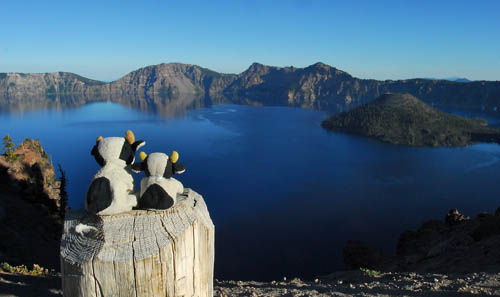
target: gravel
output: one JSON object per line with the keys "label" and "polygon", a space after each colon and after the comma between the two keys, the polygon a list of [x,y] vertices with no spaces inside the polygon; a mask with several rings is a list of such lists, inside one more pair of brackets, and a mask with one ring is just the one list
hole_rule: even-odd
{"label": "gravel", "polygon": [[452,296],[500,296],[500,273],[478,273],[447,275],[443,274],[393,273],[380,273],[375,276],[369,276],[360,271],[346,271],[335,273],[323,278],[312,281],[306,281],[298,279],[273,281],[269,282],[237,281],[215,281],[215,287],[214,296],[291,296],[370,296]]}
{"label": "gravel", "polygon": [[[386,296],[427,296],[431,297],[444,296],[456,296],[460,297],[473,296],[500,296],[500,273],[480,273],[458,274],[449,275],[445,274],[396,273],[390,272],[377,274],[370,276],[360,271],[341,271],[311,281],[307,281],[296,278],[290,280],[285,278],[279,280],[268,282],[221,280],[214,280],[214,296],[220,297],[247,296],[253,297],[264,296],[281,296],[298,297],[313,296],[317,297],[328,296],[375,296],[379,297]],[[55,275],[42,277],[30,276],[1,272],[0,277],[0,297],[51,297],[62,296],[60,277]]]}

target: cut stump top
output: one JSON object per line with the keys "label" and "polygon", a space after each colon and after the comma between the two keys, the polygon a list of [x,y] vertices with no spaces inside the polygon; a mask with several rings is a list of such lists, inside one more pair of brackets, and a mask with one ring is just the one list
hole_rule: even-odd
{"label": "cut stump top", "polygon": [[[143,259],[157,255],[162,248],[175,240],[190,226],[195,223],[202,224],[208,229],[213,229],[214,227],[206,205],[201,195],[190,189],[186,189],[187,194],[182,198],[178,198],[177,202],[172,208],[165,210],[134,210],[116,215],[102,216],[97,216],[93,218],[82,218],[82,214],[69,214],[65,220],[64,231],[61,241],[61,256],[64,261],[82,264],[95,259],[107,262],[128,262]],[[82,234],[75,232],[75,227],[81,222],[85,224],[94,226],[99,230],[96,232],[92,231]]]}

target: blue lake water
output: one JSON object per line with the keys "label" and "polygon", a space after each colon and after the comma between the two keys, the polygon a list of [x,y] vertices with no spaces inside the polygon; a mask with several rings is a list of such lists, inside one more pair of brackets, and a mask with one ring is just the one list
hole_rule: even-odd
{"label": "blue lake water", "polygon": [[[97,136],[123,136],[126,129],[133,130],[137,138],[148,141],[143,149],[146,153],[179,151],[181,161],[187,168],[186,173],[176,177],[187,187],[192,188],[204,196],[216,227],[216,277],[223,279],[245,279],[266,280],[297,276],[309,278],[342,269],[342,249],[348,239],[360,239],[393,253],[401,231],[418,227],[424,220],[442,218],[450,208],[456,208],[470,217],[481,211],[493,211],[499,206],[500,146],[493,144],[481,144],[460,148],[412,148],[387,144],[370,139],[322,130],[320,122],[327,117],[324,112],[284,107],[256,107],[232,105],[222,105],[187,111],[182,115],[166,118],[156,114],[137,111],[114,103],[94,103],[75,109],[34,111],[22,113],[0,113],[0,136],[9,133],[18,144],[26,137],[39,139],[55,165],[61,164],[67,174],[71,208],[82,207],[87,187],[98,166],[90,152]],[[498,124],[498,119],[489,118],[490,122]],[[137,174],[136,181],[143,177]]]}

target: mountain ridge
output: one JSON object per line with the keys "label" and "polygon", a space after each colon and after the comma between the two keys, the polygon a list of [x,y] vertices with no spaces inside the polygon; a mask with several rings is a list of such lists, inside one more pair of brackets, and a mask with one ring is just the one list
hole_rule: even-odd
{"label": "mountain ridge", "polygon": [[18,105],[23,106],[39,105],[43,108],[52,105],[60,107],[69,104],[76,106],[95,101],[112,101],[136,107],[144,108],[149,105],[202,105],[224,103],[291,106],[338,112],[344,111],[368,102],[385,93],[409,93],[432,105],[479,110],[496,110],[500,105],[500,81],[477,81],[466,83],[439,80],[415,79],[382,81],[356,78],[346,72],[321,62],[303,68],[270,66],[254,62],[244,71],[238,74],[221,73],[192,64],[174,63],[165,63],[143,67],[133,71],[112,82],[103,82],[86,78],[73,73],[61,72],[38,74],[0,73],[0,108],[7,108]]}

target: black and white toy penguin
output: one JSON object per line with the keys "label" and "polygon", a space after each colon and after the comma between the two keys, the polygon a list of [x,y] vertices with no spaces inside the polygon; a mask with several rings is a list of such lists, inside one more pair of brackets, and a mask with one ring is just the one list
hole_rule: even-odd
{"label": "black and white toy penguin", "polygon": [[182,174],[185,170],[184,165],[177,163],[179,156],[174,150],[170,156],[163,153],[152,153],[148,156],[142,151],[139,156],[143,163],[135,163],[132,169],[139,171],[144,171],[146,175],[141,181],[140,197],[138,204],[138,208],[143,209],[168,209],[176,203],[178,194],[183,194],[184,190],[183,184],[171,176],[175,174]]}
{"label": "black and white toy penguin", "polygon": [[120,137],[111,137],[103,138],[99,136],[96,143],[91,152],[91,153],[102,167],[95,175],[88,189],[86,197],[85,206],[87,211],[93,214],[102,215],[111,215],[129,211],[137,205],[137,198],[134,189],[131,165],[135,160],[135,152],[146,143],[143,140],[135,141],[135,137],[132,131],[126,130],[126,138]]}

